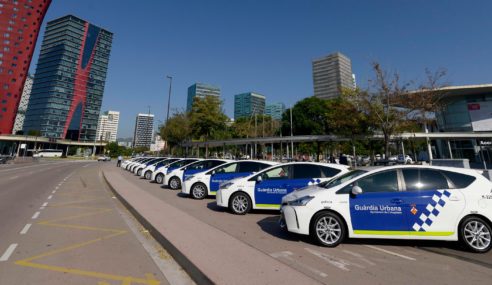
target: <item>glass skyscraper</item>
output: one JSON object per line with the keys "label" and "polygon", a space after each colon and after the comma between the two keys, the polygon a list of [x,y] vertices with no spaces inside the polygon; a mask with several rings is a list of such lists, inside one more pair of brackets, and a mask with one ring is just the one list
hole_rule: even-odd
{"label": "glass skyscraper", "polygon": [[197,97],[203,98],[206,96],[215,96],[219,98],[220,98],[220,88],[215,86],[210,85],[201,83],[196,83],[189,87],[188,90],[187,105],[186,112],[190,112],[192,108],[194,98]]}
{"label": "glass skyscraper", "polygon": [[37,39],[39,30],[51,0],[21,0],[9,1],[1,0],[0,3],[0,134],[11,134],[14,126],[14,123],[21,99],[21,97],[31,61],[32,56]]}
{"label": "glass skyscraper", "polygon": [[62,138],[84,141],[91,141],[95,139],[101,105],[102,101],[111,47],[113,34],[108,31],[72,15],[68,15],[52,21],[48,22],[43,40],[33,85],[24,125],[24,133],[32,130],[39,131],[43,137]]}
{"label": "glass skyscraper", "polygon": [[267,105],[266,106],[265,111],[265,115],[269,115],[271,117],[276,120],[280,120],[282,119],[282,115],[285,111],[285,104],[281,103],[282,102],[279,102]]}
{"label": "glass skyscraper", "polygon": [[255,114],[264,114],[265,110],[265,103],[266,99],[265,96],[256,93],[250,92],[248,93],[244,93],[235,95],[234,99],[234,118],[237,119],[243,117],[249,117]]}

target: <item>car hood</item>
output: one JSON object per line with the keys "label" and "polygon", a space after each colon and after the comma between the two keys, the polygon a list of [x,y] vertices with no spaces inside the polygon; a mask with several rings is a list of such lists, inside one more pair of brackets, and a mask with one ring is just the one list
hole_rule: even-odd
{"label": "car hood", "polygon": [[292,201],[302,197],[307,196],[313,195],[321,191],[328,191],[327,189],[319,187],[316,185],[311,185],[313,186],[308,186],[299,190],[290,193],[286,195],[282,198],[282,203],[284,203]]}

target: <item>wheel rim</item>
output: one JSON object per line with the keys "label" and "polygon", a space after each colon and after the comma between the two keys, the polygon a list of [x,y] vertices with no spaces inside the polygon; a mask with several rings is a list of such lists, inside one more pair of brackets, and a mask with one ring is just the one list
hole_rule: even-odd
{"label": "wheel rim", "polygon": [[234,197],[232,205],[235,212],[239,213],[243,213],[247,210],[249,203],[248,198],[243,195],[238,195]]}
{"label": "wheel rim", "polygon": [[479,250],[483,250],[489,247],[491,242],[491,234],[489,228],[485,224],[481,222],[476,220],[472,220],[467,223],[464,228],[464,238],[468,245],[475,249]]}
{"label": "wheel rim", "polygon": [[178,188],[178,184],[179,184],[176,178],[172,178],[174,179],[171,179],[170,186],[172,189],[176,189]]}
{"label": "wheel rim", "polygon": [[138,176],[142,175],[141,174],[141,170],[138,170],[137,173]]}
{"label": "wheel rim", "polygon": [[193,187],[193,196],[196,198],[201,198],[205,196],[205,189],[203,185],[199,184]]}
{"label": "wheel rim", "polygon": [[147,180],[151,178],[151,176],[150,172],[147,172],[145,175],[145,177]]}
{"label": "wheel rim", "polygon": [[316,225],[316,233],[320,240],[327,244],[333,244],[337,242],[340,238],[342,233],[341,225],[340,224],[335,218],[331,217],[327,216],[329,217],[323,217],[319,219]]}
{"label": "wheel rim", "polygon": [[162,179],[162,175],[158,175],[156,178],[156,182],[158,183],[162,183],[163,177]]}

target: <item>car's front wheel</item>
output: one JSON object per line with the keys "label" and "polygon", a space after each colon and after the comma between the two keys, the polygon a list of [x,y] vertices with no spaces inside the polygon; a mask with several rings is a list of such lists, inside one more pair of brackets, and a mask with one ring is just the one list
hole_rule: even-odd
{"label": "car's front wheel", "polygon": [[344,239],[346,234],[345,228],[341,218],[337,214],[329,212],[321,212],[316,214],[314,218],[314,222],[312,224],[310,233],[313,238],[320,244],[324,246],[330,247],[334,247],[341,243]]}
{"label": "car's front wheel", "polygon": [[462,242],[470,251],[480,253],[484,253],[488,251],[492,248],[491,237],[492,230],[490,225],[485,221],[478,217],[468,217],[462,222],[459,230],[461,243]]}
{"label": "car's front wheel", "polygon": [[230,199],[229,207],[232,213],[239,215],[243,215],[247,213],[251,210],[252,204],[250,197],[245,193],[243,192],[239,192],[237,193],[232,195]]}
{"label": "car's front wheel", "polygon": [[147,171],[144,176],[146,180],[150,180],[152,175],[152,172],[151,171]]}
{"label": "car's front wheel", "polygon": [[195,183],[192,187],[190,192],[192,197],[192,198],[200,200],[205,198],[207,194],[207,188],[205,184],[198,182],[200,183]]}
{"label": "car's front wheel", "polygon": [[169,186],[172,190],[176,190],[180,188],[181,188],[181,183],[179,178],[174,176],[174,177],[171,178],[169,182]]}
{"label": "car's front wheel", "polygon": [[142,169],[138,169],[137,172],[137,176],[140,176],[142,171]]}
{"label": "car's front wheel", "polygon": [[160,174],[157,174],[155,179],[156,183],[161,184],[163,184],[164,176],[162,173],[158,173]]}

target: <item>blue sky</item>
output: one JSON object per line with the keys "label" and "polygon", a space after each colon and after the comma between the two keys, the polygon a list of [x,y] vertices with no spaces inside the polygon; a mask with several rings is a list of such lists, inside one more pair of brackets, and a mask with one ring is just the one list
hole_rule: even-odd
{"label": "blue sky", "polygon": [[[43,26],[47,21],[69,14],[73,14],[114,33],[114,37],[102,110],[117,110],[122,112],[118,137],[132,137],[136,113],[147,112],[149,104],[157,120],[165,121],[167,102],[168,82],[166,75],[174,76],[171,109],[183,110],[186,105],[187,88],[197,81],[220,86],[226,114],[233,117],[233,95],[253,90],[266,96],[268,102],[282,101],[288,106],[313,94],[311,60],[339,50],[351,58],[353,72],[357,75],[357,84],[364,86],[372,76],[370,62],[379,61],[387,71],[397,71],[407,80],[422,80],[425,67],[434,70],[444,67],[448,72],[446,81],[454,85],[492,83],[492,23],[490,16],[492,1],[396,0],[347,1],[309,0],[172,0],[168,1],[148,0],[53,0]],[[39,47],[44,31],[43,27],[30,71],[35,71]]]}

